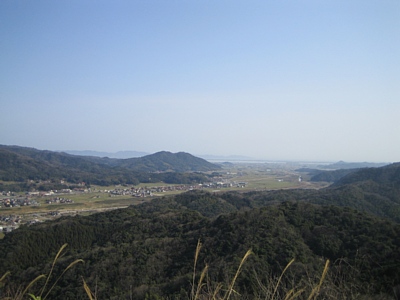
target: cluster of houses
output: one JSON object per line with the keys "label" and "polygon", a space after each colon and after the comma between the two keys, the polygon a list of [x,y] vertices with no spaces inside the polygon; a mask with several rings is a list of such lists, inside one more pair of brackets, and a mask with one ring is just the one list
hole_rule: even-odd
{"label": "cluster of houses", "polygon": [[21,223],[22,219],[21,216],[15,215],[0,215],[0,231],[6,233],[10,232],[15,229],[18,228]]}
{"label": "cluster of houses", "polygon": [[[151,197],[164,192],[183,191],[203,189],[216,189],[236,187],[241,188],[246,186],[246,182],[233,182],[227,179],[219,178],[213,182],[191,185],[171,185],[148,187],[117,187],[112,190],[101,190],[99,192],[108,193],[110,197],[115,196],[149,197]],[[46,192],[42,191],[26,192],[25,196],[19,196],[15,193],[5,191],[1,192],[2,198],[0,198],[0,207],[8,208],[26,206],[39,206],[38,198],[52,196],[54,196],[45,200],[45,204],[70,204],[75,202],[67,197],[61,197],[60,194],[88,193],[93,191],[83,184],[80,186],[73,189],[51,190]],[[0,231],[6,233],[18,228],[21,223],[22,219],[20,216],[11,215],[7,216],[0,216]],[[47,215],[54,217],[59,215],[59,212],[55,211],[50,211]],[[37,222],[37,220],[35,219],[24,223],[30,224]]]}
{"label": "cluster of houses", "polygon": [[49,199],[45,200],[45,203],[48,204],[69,204],[74,203],[74,201],[70,199],[62,197],[56,197]]}
{"label": "cluster of houses", "polygon": [[179,185],[176,185],[172,186],[164,186],[148,187],[134,188],[136,187],[128,188],[116,188],[112,190],[108,190],[102,191],[107,193],[111,196],[115,196],[128,195],[135,197],[150,197],[154,195],[154,193],[159,193],[171,191],[183,191],[187,190],[192,189],[195,187],[193,186]]}
{"label": "cluster of houses", "polygon": [[202,184],[202,188],[226,188],[235,187],[242,188],[246,186],[248,184],[245,182],[237,182],[223,181],[225,182],[217,181],[219,182],[214,182]]}
{"label": "cluster of houses", "polygon": [[137,189],[133,188],[129,189],[128,188],[122,189],[117,188],[106,192],[108,192],[109,196],[116,196],[127,195],[135,197],[140,197],[153,196],[152,192],[148,189],[143,188],[139,189]]}
{"label": "cluster of houses", "polygon": [[90,188],[86,188],[78,187],[79,188],[69,189],[51,190],[46,192],[42,191],[27,192],[27,195],[30,196],[42,197],[55,195],[58,194],[63,194],[82,193],[87,193],[91,191],[91,189]]}
{"label": "cluster of houses", "polygon": [[10,191],[6,192],[8,191],[2,191],[2,196],[8,196],[6,197],[15,196],[15,193]]}
{"label": "cluster of houses", "polygon": [[18,197],[14,198],[6,198],[0,199],[0,207],[11,207],[30,206],[36,206],[40,205],[36,200],[28,197]]}
{"label": "cluster of houses", "polygon": [[155,193],[161,193],[173,191],[184,191],[201,189],[208,188],[213,188],[217,189],[224,188],[237,187],[242,188],[246,186],[247,182],[211,182],[209,183],[200,184],[192,185],[176,185],[160,186],[148,187],[134,188],[136,187],[128,188],[116,188],[112,190],[103,190],[102,192],[108,193],[111,196],[123,196],[127,195],[135,197],[149,197],[154,196]]}

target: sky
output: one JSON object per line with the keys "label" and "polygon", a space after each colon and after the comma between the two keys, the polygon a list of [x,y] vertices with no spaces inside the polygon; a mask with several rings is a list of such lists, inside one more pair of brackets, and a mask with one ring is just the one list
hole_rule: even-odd
{"label": "sky", "polygon": [[80,0],[1,0],[0,5],[0,144],[25,146],[45,150],[91,150],[112,152],[130,150],[153,153],[158,151],[187,152],[196,155],[242,155],[256,159],[313,161],[392,162],[400,161],[400,1],[396,0],[292,0],[132,0],[128,1]]}

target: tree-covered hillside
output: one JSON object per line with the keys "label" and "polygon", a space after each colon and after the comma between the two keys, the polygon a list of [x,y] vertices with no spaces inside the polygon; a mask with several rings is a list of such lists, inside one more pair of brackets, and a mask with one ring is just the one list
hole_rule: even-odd
{"label": "tree-covered hillside", "polygon": [[339,180],[343,177],[351,173],[359,171],[359,169],[338,169],[340,170],[323,171],[319,170],[313,171],[314,175],[312,175],[310,181],[314,181],[335,182]]}
{"label": "tree-covered hillside", "polygon": [[256,206],[290,200],[295,201],[305,201],[317,204],[326,205],[333,205],[353,208],[362,211],[378,216],[388,218],[400,224],[400,162],[377,168],[366,168],[352,171],[339,179],[335,183],[328,187],[320,190],[300,190],[264,192],[252,192],[246,197],[247,201],[251,200],[251,205]]}
{"label": "tree-covered hillside", "polygon": [[166,151],[162,151],[153,154],[141,157],[122,160],[118,160],[118,165],[125,168],[138,171],[156,172],[157,171],[173,171],[178,172],[199,171],[204,172],[218,170],[222,168],[215,164],[213,164],[203,159],[184,152],[173,153]]}
{"label": "tree-covered hillside", "polygon": [[341,185],[360,182],[371,181],[381,184],[388,185],[400,185],[400,163],[394,163],[392,164],[378,168],[365,168],[361,169],[356,172],[352,172],[346,176],[342,177],[340,181],[336,182],[336,185]]}
{"label": "tree-covered hillside", "polygon": [[252,249],[253,253],[244,265],[235,287],[240,299],[263,298],[263,286],[268,286],[268,280],[280,274],[284,266],[292,259],[296,259],[281,287],[282,293],[292,285],[308,288],[308,281],[318,281],[326,258],[332,262],[326,284],[325,296],[329,299],[337,299],[338,295],[350,297],[351,293],[372,295],[382,293],[390,294],[393,287],[400,283],[400,226],[389,221],[376,218],[351,209],[332,206],[319,206],[303,202],[287,202],[258,208],[234,209],[241,205],[232,198],[228,201],[217,194],[192,192],[174,197],[162,198],[130,208],[84,217],[74,217],[62,218],[57,221],[21,228],[7,235],[0,243],[0,269],[12,271],[5,289],[26,284],[42,272],[48,272],[52,258],[62,244],[69,243],[68,251],[57,264],[56,273],[76,258],[82,258],[86,263],[77,265],[62,276],[51,296],[58,299],[86,299],[82,284],[81,275],[91,286],[96,288],[99,299],[141,299],[155,297],[189,299],[191,277],[193,273],[194,253],[199,239],[203,245],[198,261],[199,272],[207,264],[209,268],[207,280],[212,284],[220,282],[225,285],[232,278],[241,259],[247,250]]}
{"label": "tree-covered hillside", "polygon": [[[52,181],[57,184],[62,180],[72,183],[84,182],[88,184],[106,185],[119,184],[134,184],[152,182],[181,183],[185,184],[190,183],[207,181],[207,177],[199,172],[221,169],[220,167],[186,153],[176,153],[162,152],[140,158],[124,159],[118,159],[78,156],[62,153],[15,146],[0,146],[0,180],[7,181],[25,182],[29,180]],[[14,185],[17,190],[27,186],[18,185]],[[14,187],[9,185],[9,190]]]}
{"label": "tree-covered hillside", "polygon": [[372,170],[389,165],[388,163],[351,163],[339,162],[337,163],[323,166],[319,166],[319,169],[303,168],[298,169],[299,172],[303,172],[307,173],[311,176],[310,180],[313,181],[336,182],[347,175],[351,173],[355,173],[359,171],[364,172],[364,170],[368,169]]}

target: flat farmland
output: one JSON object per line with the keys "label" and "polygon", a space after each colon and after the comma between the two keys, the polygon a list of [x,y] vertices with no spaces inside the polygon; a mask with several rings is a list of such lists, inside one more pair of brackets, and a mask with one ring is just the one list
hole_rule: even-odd
{"label": "flat farmland", "polygon": [[[121,185],[102,187],[103,186],[93,186],[85,192],[58,193],[50,196],[38,197],[34,198],[39,205],[32,205],[6,208],[1,206],[0,211],[0,215],[21,215],[25,222],[40,221],[56,218],[60,216],[81,214],[85,215],[108,210],[122,208],[132,205],[137,205],[157,197],[172,195],[184,192],[193,189],[201,189],[214,192],[235,191],[240,191],[288,189],[305,188],[310,189],[315,189],[327,186],[327,183],[311,183],[304,174],[300,174],[295,170],[300,166],[289,164],[232,164],[210,177],[210,182],[203,185],[176,185],[166,184],[162,182],[156,183],[142,184],[134,186],[121,186]],[[69,203],[60,203],[60,199],[67,199]],[[20,197],[24,194],[20,192]]]}

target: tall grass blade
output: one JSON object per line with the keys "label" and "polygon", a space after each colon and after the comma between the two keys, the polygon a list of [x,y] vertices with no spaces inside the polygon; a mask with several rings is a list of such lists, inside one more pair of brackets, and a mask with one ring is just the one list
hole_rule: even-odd
{"label": "tall grass blade", "polygon": [[81,263],[85,262],[81,259],[78,259],[68,265],[57,279],[53,284],[43,299],[43,300],[46,299],[49,294],[53,289],[61,278],[65,273],[68,270],[78,263],[83,262]]}
{"label": "tall grass blade", "polygon": [[295,260],[296,259],[292,259],[286,266],[282,272],[278,280],[276,285],[275,286],[272,297],[271,296],[271,300],[272,298],[273,300],[276,293],[283,276],[286,271]]}
{"label": "tall grass blade", "polygon": [[66,243],[63,245],[62,245],[55,257],[53,261],[51,269],[47,277],[47,279],[41,291],[40,296],[40,297],[42,296],[47,285],[51,276],[53,270],[56,262],[64,249],[66,248],[68,244]]}
{"label": "tall grass blade", "polygon": [[82,278],[83,282],[85,291],[88,296],[90,300],[95,300],[95,298],[92,291],[90,289],[83,277]]}
{"label": "tall grass blade", "polygon": [[290,291],[286,293],[284,300],[291,299],[291,297],[294,293],[294,289],[291,289]]}
{"label": "tall grass blade", "polygon": [[213,293],[212,298],[214,300],[218,300],[217,295],[222,288],[222,284],[220,283],[218,283]]}
{"label": "tall grass blade", "polygon": [[198,299],[201,289],[203,285],[203,283],[202,283],[207,273],[208,269],[208,265],[206,265],[202,272],[200,276],[199,283],[198,281],[196,293],[194,298],[195,300]]}
{"label": "tall grass blade", "polygon": [[43,273],[42,275],[37,276],[34,280],[31,281],[21,294],[21,295],[25,295],[28,290],[29,290],[31,286],[37,282],[39,280],[46,277]]}
{"label": "tall grass blade", "polygon": [[291,294],[294,294],[292,295],[287,294],[285,298],[285,300],[291,300],[296,298],[305,291],[303,290],[305,289],[300,289],[300,290],[294,293],[294,290],[291,290]]}
{"label": "tall grass blade", "polygon": [[330,261],[328,259],[325,264],[325,266],[322,274],[318,285],[312,289],[312,290],[308,298],[308,300],[310,300],[317,296],[317,295],[319,292],[323,282],[326,276],[329,266]]}
{"label": "tall grass blade", "polygon": [[[195,253],[194,262],[194,264],[193,277],[192,282],[191,299],[196,299],[195,296],[194,292],[195,286],[196,269],[198,258],[202,245],[202,244],[199,238],[197,245]],[[206,267],[207,269],[207,266]]]}
{"label": "tall grass blade", "polygon": [[244,256],[241,261],[234,277],[231,282],[227,291],[223,299],[229,299],[232,292],[234,291],[233,288],[234,285],[238,276],[239,275],[243,264],[252,253],[251,249],[249,250],[248,250]]}
{"label": "tall grass blade", "polygon": [[8,271],[0,278],[0,282],[2,282],[7,276],[11,274],[11,273],[12,272]]}

